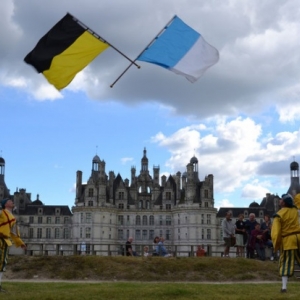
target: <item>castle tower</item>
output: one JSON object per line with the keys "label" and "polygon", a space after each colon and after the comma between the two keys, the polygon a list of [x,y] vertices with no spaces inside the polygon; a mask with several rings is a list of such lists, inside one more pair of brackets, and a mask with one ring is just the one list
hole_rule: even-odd
{"label": "castle tower", "polygon": [[5,198],[9,197],[10,195],[10,193],[5,183],[5,161],[0,155],[0,201]]}
{"label": "castle tower", "polygon": [[293,196],[299,193],[300,193],[299,175],[299,164],[295,161],[294,161],[290,164],[291,180],[290,186],[287,192]]}
{"label": "castle tower", "polygon": [[146,155],[147,152],[145,147],[143,153],[143,158],[141,160],[141,173],[147,173],[147,174],[149,173],[148,168],[148,159]]}

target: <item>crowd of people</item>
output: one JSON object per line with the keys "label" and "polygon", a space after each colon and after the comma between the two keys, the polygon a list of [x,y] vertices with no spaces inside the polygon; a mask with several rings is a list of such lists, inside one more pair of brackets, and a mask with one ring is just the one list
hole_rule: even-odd
{"label": "crowd of people", "polygon": [[254,213],[249,214],[249,219],[244,222],[244,215],[240,214],[237,221],[234,223],[231,212],[228,211],[225,218],[222,222],[223,235],[224,241],[224,257],[229,257],[230,247],[236,247],[236,257],[245,257],[244,251],[246,248],[246,257],[251,259],[256,258],[262,261],[266,260],[265,248],[271,248],[271,254],[270,259],[278,258],[279,262],[279,273],[282,279],[282,284],[281,293],[287,293],[287,287],[288,277],[293,276],[296,261],[300,267],[300,226],[299,221],[300,199],[300,193],[293,196],[289,194],[283,194],[279,200],[280,209],[273,217],[273,225],[269,215],[264,215],[264,222],[260,224],[256,221]]}
{"label": "crowd of people", "polygon": [[238,215],[238,220],[234,223],[232,219],[232,215],[230,211],[228,211],[225,218],[222,222],[223,236],[225,245],[224,252],[224,257],[229,257],[229,252],[231,247],[236,247],[236,257],[245,257],[253,259],[253,258],[257,258],[263,261],[266,259],[265,249],[270,248],[272,253],[270,259],[274,261],[275,254],[273,250],[273,245],[271,237],[271,230],[272,226],[271,219],[269,215],[264,215],[264,222],[260,224],[260,223],[256,221],[254,213],[249,214],[249,219],[244,222],[244,216],[242,213]]}

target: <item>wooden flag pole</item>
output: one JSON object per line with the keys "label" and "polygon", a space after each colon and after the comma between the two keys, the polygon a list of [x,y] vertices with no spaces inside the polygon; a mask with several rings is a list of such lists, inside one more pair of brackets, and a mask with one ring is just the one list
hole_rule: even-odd
{"label": "wooden flag pole", "polygon": [[110,86],[112,88],[115,84],[128,70],[132,65],[133,64],[135,64],[135,61],[139,58],[137,57],[141,56],[144,51],[148,49],[155,40],[165,31],[172,22],[176,16],[175,14],[172,18],[163,28],[151,41],[141,52],[131,63],[122,73]]}
{"label": "wooden flag pole", "polygon": [[109,45],[120,54],[124,57],[131,62],[131,66],[133,64],[139,68],[141,67],[135,63],[135,60],[133,61],[123,53],[111,44],[104,39],[94,31],[87,26],[75,17],[72,14],[68,13],[73,19],[76,22],[90,33],[95,37],[101,41]]}

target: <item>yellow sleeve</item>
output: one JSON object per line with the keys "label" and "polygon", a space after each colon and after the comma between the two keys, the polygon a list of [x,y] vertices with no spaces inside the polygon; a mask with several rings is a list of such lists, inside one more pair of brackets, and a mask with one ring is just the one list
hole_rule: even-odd
{"label": "yellow sleeve", "polygon": [[274,218],[271,231],[271,235],[274,251],[275,252],[279,250],[282,242],[281,229],[281,219],[277,214]]}
{"label": "yellow sleeve", "polygon": [[13,241],[16,247],[20,247],[21,246],[26,244],[22,241],[22,239],[16,235],[12,233],[11,234],[11,238]]}

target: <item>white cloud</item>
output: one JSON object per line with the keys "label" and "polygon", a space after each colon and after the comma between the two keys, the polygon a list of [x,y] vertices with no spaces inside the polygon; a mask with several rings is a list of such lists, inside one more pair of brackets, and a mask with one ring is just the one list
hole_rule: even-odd
{"label": "white cloud", "polygon": [[224,199],[217,201],[215,204],[215,208],[219,209],[221,207],[234,207],[234,204],[228,199]]}
{"label": "white cloud", "polygon": [[241,196],[242,198],[246,198],[254,200],[261,200],[263,196],[270,192],[269,188],[268,187],[272,188],[271,184],[268,182],[261,182],[256,179],[250,183],[248,183],[242,188],[242,192]]}
{"label": "white cloud", "polygon": [[125,163],[130,162],[134,160],[132,157],[123,157],[125,158],[121,158],[121,163],[123,164],[127,164]]}

